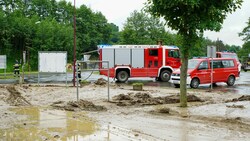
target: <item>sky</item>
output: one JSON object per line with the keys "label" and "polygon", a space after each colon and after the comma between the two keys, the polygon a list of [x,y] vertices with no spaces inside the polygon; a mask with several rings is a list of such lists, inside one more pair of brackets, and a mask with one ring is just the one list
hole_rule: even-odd
{"label": "sky", "polygon": [[[95,12],[101,12],[107,19],[109,23],[113,23],[118,26],[119,26],[120,31],[122,29],[124,24],[126,20],[134,10],[138,10],[138,11],[144,7],[144,3],[148,0],[75,0],[76,4],[77,8],[78,7],[83,4],[90,8]],[[206,37],[212,40],[218,40],[216,39],[223,41],[224,44],[242,46],[243,42],[241,39],[243,38],[238,36],[238,32],[239,34],[247,24],[248,18],[250,18],[250,0],[244,0],[243,5],[242,3],[241,9],[237,9],[234,13],[228,15],[224,22],[222,26],[222,29],[218,32],[205,31],[204,37]],[[74,5],[74,0],[65,0],[70,2]]]}

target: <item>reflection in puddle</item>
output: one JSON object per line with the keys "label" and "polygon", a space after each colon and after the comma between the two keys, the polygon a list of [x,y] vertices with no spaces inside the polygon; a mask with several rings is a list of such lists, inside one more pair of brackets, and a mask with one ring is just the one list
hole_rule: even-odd
{"label": "reflection in puddle", "polygon": [[83,139],[88,135],[94,134],[94,133],[98,128],[94,121],[89,118],[83,113],[78,113],[68,112],[56,110],[52,110],[40,109],[35,107],[25,108],[16,108],[11,110],[18,114],[23,115],[28,115],[28,121],[22,121],[22,123],[16,124],[14,128],[4,130],[0,130],[0,135],[1,139],[6,140],[52,140],[59,139],[65,141],[73,141]]}
{"label": "reflection in puddle", "polygon": [[[216,91],[226,93],[231,93],[240,94],[249,95],[250,87],[247,85],[235,85],[230,87],[226,85],[219,84],[215,87],[213,87],[213,91]],[[203,86],[199,87],[202,89],[209,89],[210,85],[205,85]]]}
{"label": "reflection in puddle", "polygon": [[[232,93],[239,94],[250,95],[249,90],[250,92],[250,85],[248,84],[237,84],[233,86],[230,87],[228,86],[224,83],[217,83],[217,86],[213,86],[213,91],[216,91],[226,93]],[[174,87],[171,83],[167,82],[150,81],[141,81],[141,84],[142,83],[146,86],[163,87]],[[209,90],[210,90],[210,84],[201,84],[198,89]],[[132,81],[130,82],[128,83],[131,84],[134,82]],[[134,81],[136,82],[140,82],[140,81]]]}
{"label": "reflection in puddle", "polygon": [[57,110],[53,110],[35,107],[20,107],[18,108],[14,108],[10,110],[13,111],[17,114],[27,116],[27,119],[22,121],[18,120],[14,123],[14,127],[9,129],[0,129],[0,140],[12,141],[13,140],[24,141],[22,140],[34,141],[32,140],[39,141],[43,141],[47,140],[52,141],[56,140],[65,141],[72,141],[95,140],[120,141],[135,140],[142,139],[134,135],[135,133],[129,129],[124,128],[109,124],[105,124],[104,122],[102,126],[96,124],[92,119],[86,116],[86,113],[82,112],[70,112]]}

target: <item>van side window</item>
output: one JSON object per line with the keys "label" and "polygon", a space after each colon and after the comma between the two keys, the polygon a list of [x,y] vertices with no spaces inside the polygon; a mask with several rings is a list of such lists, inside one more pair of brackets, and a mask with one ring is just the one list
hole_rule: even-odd
{"label": "van side window", "polygon": [[[221,60],[215,60],[217,61],[213,61],[213,68],[224,68],[224,66]],[[210,65],[211,66],[212,65],[211,61],[212,62],[211,60]]]}
{"label": "van side window", "polygon": [[222,63],[225,68],[234,67],[234,63],[233,60],[223,60]]}
{"label": "van side window", "polygon": [[198,68],[199,69],[208,69],[208,65],[207,61],[202,61],[204,62],[201,62]]}

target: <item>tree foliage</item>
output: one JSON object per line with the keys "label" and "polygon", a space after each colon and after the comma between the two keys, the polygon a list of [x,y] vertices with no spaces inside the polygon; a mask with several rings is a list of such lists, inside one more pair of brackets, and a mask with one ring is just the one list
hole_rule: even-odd
{"label": "tree foliage", "polygon": [[[38,55],[38,51],[68,51],[68,60],[70,63],[73,58],[73,14],[74,8],[71,3],[67,2],[64,0],[58,2],[55,0],[0,0],[0,54],[6,54],[9,62],[11,67],[15,59],[22,59],[22,52],[27,51],[27,56],[30,64],[33,70],[37,70]],[[111,33],[111,29],[113,25],[108,23],[105,17],[99,12],[95,12],[83,5],[76,9],[77,45],[77,59],[81,59],[81,53],[88,51],[95,50],[97,44],[106,43],[111,43],[111,35],[117,33]]]}
{"label": "tree foliage", "polygon": [[135,11],[131,13],[130,17],[128,17],[124,25],[124,29],[121,32],[120,42],[123,44],[156,44],[158,40],[162,40],[165,44],[175,44],[175,35],[170,33],[165,30],[165,27],[163,23],[157,18],[150,16],[150,14],[145,12],[143,10],[139,11]]}
{"label": "tree foliage", "polygon": [[239,36],[243,37],[243,41],[245,41],[242,48],[239,52],[239,57],[241,57],[243,62],[244,60],[245,62],[246,57],[250,54],[250,19],[249,17],[247,24],[247,26],[243,29],[241,33],[239,33]]}
{"label": "tree foliage", "polygon": [[250,41],[248,41],[244,43],[241,50],[238,51],[239,58],[240,58],[243,63],[248,57],[250,53]]}
{"label": "tree foliage", "polygon": [[165,20],[167,25],[174,30],[176,30],[182,37],[181,56],[182,64],[181,68],[180,101],[180,106],[185,107],[187,106],[187,101],[186,92],[187,94],[186,85],[187,72],[188,60],[190,51],[195,45],[199,39],[198,37],[206,30],[216,31],[220,30],[224,19],[225,19],[227,14],[232,12],[241,6],[242,0],[208,0],[210,1],[200,0],[148,0],[148,10],[154,15],[159,17],[163,17]]}
{"label": "tree foliage", "polygon": [[243,30],[240,34],[239,32],[239,36],[243,37],[243,41],[247,42],[250,41],[250,19],[249,17],[247,24],[247,25]]}

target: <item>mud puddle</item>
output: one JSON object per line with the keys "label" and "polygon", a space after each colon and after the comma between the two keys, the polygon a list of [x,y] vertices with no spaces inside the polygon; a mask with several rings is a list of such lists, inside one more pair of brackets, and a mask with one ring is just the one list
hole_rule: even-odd
{"label": "mud puddle", "polygon": [[[225,93],[232,93],[239,94],[250,95],[250,85],[248,84],[241,84],[235,85],[230,87],[223,83],[220,83],[215,86],[213,86],[213,90],[212,91],[220,92]],[[202,85],[198,88],[201,89],[209,90],[211,89],[210,85]]]}
{"label": "mud puddle", "polygon": [[228,88],[227,90],[231,92],[236,92],[234,93],[239,94],[250,95],[250,85],[236,85],[238,86]]}
{"label": "mud puddle", "polygon": [[36,107],[21,107],[17,108],[11,108],[10,110],[16,113],[18,118],[19,115],[28,117],[24,120],[16,120],[14,124],[15,124],[13,128],[5,129],[0,129],[0,140],[35,140],[39,141],[52,140],[69,141],[92,140],[103,140],[114,141],[119,140],[123,141],[130,140],[138,140],[142,139],[142,136],[139,136],[140,133],[118,126],[107,123],[98,124],[95,120],[87,116],[87,113],[83,112],[74,112],[58,110]]}
{"label": "mud puddle", "polygon": [[14,112],[18,115],[23,115],[27,116],[27,120],[17,121],[13,128],[10,129],[0,130],[0,135],[1,139],[6,140],[56,140],[58,139],[68,141],[75,140],[76,138],[83,139],[87,136],[95,133],[96,130],[98,130],[98,125],[84,113],[76,113],[56,110],[52,110],[39,108],[35,107],[29,107],[25,108],[14,108],[10,110]]}

